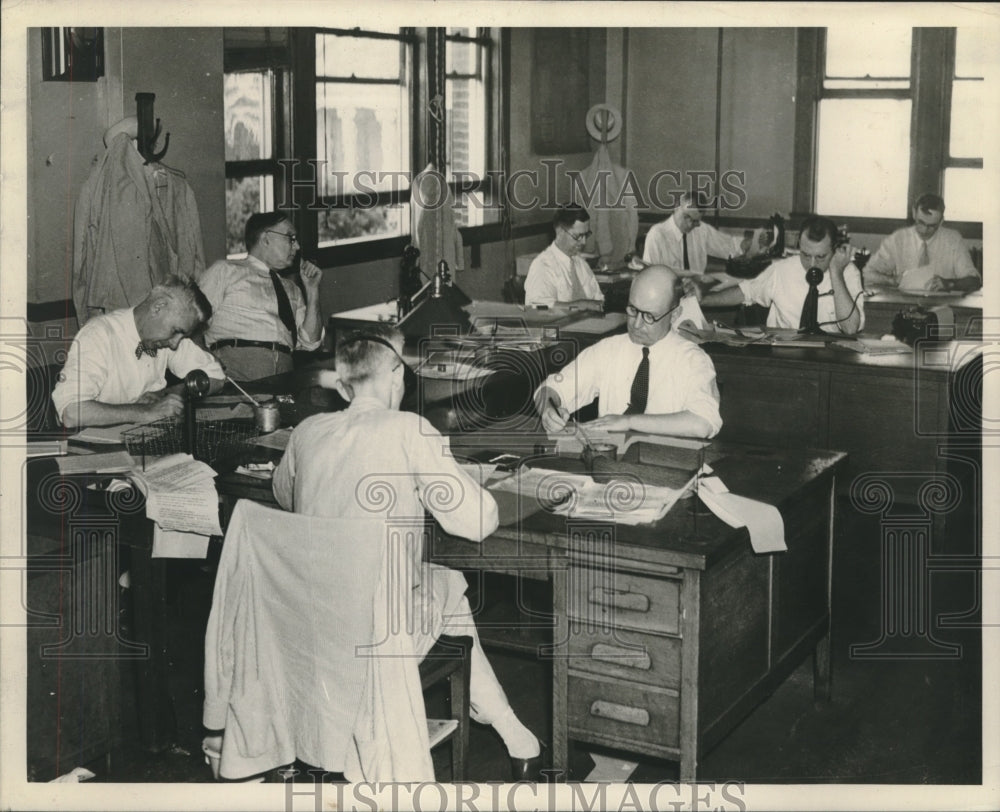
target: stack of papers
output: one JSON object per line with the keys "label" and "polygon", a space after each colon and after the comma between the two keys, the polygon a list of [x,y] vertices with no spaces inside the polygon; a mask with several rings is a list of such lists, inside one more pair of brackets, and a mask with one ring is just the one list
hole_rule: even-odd
{"label": "stack of papers", "polygon": [[136,428],[138,424],[131,423],[116,426],[100,427],[88,427],[68,438],[81,442],[104,444],[124,444],[122,433],[129,430]]}
{"label": "stack of papers", "polygon": [[206,556],[209,536],[223,534],[219,523],[218,496],[214,482],[216,474],[209,465],[195,460],[188,454],[174,454],[163,457],[147,467],[143,472],[133,470],[131,478],[145,495],[147,517],[155,522],[152,557],[202,558]]}
{"label": "stack of papers", "polygon": [[551,512],[573,518],[612,521],[617,524],[634,525],[653,523],[663,517],[692,486],[694,478],[680,489],[644,484],[636,478],[613,479],[605,483],[597,483],[589,476],[544,469],[523,467],[516,474],[493,485],[490,489],[516,493],[533,498]]}
{"label": "stack of papers", "polygon": [[124,451],[110,452],[60,457],[57,461],[60,474],[64,476],[76,474],[83,474],[94,473],[98,474],[127,472],[132,470],[134,463],[130,455]]}
{"label": "stack of papers", "polygon": [[834,343],[835,347],[851,350],[858,353],[875,355],[900,354],[912,353],[912,347],[895,339],[888,340],[858,337],[853,339],[838,341]]}

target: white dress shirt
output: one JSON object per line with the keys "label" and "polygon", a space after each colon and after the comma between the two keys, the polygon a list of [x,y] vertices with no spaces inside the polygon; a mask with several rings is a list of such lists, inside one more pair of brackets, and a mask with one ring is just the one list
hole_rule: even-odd
{"label": "white dress shirt", "polygon": [[[793,255],[774,262],[753,279],[740,281],[739,286],[744,296],[744,304],[758,304],[770,308],[766,325],[772,327],[798,329],[800,322],[803,305],[809,289],[805,271],[798,256]],[[818,321],[822,330],[829,333],[843,332],[842,325],[833,323],[837,318],[830,274],[828,269],[818,287],[819,295],[817,310]],[[859,332],[865,325],[864,304],[860,273],[852,262],[845,269],[844,278],[848,293],[855,302],[860,315]]]}
{"label": "white dress shirt", "polygon": [[[698,274],[704,273],[709,255],[725,259],[742,253],[742,236],[733,236],[722,233],[709,224],[704,222],[687,234],[689,269]],[[645,262],[652,264],[662,264],[674,270],[683,270],[683,236],[672,217],[651,227],[646,237],[643,258]]]}
{"label": "white dress shirt", "polygon": [[159,349],[154,358],[143,352],[138,359],[134,353],[140,341],[134,318],[134,308],[126,308],[90,319],[75,336],[52,396],[57,415],[61,421],[65,407],[75,403],[92,400],[108,404],[133,404],[144,394],[166,387],[165,373],[167,369],[181,379],[194,369],[203,369],[210,378],[221,380],[226,377],[217,359],[187,338],[182,339],[176,351],[166,348]]}
{"label": "white dress shirt", "polygon": [[604,298],[598,282],[586,261],[579,256],[570,257],[553,243],[532,261],[525,282],[525,305],[545,305],[550,306],[557,302],[568,302],[586,299],[603,301]]}
{"label": "white dress shirt", "polygon": [[[893,278],[898,286],[904,273],[919,267],[923,242],[913,225],[894,232],[883,241],[878,250],[865,267],[865,273],[872,272],[884,274]],[[972,261],[968,250],[959,231],[942,226],[926,243],[928,255],[930,272],[944,279],[957,279],[971,276],[982,278]]]}
{"label": "white dress shirt", "polygon": [[[672,331],[649,349],[649,389],[645,414],[667,414],[689,411],[707,421],[711,427],[710,437],[716,435],[722,426],[714,365],[709,357],[699,346]],[[606,338],[581,352],[576,359],[560,371],[549,376],[542,385],[549,387],[558,393],[565,408],[572,413],[599,397],[599,415],[623,414],[628,406],[634,377],[642,356],[642,346],[632,342],[627,333]]]}
{"label": "white dress shirt", "polygon": [[306,316],[305,299],[300,289],[292,280],[281,278],[281,283],[289,298],[298,331],[298,343],[292,347],[291,334],[278,315],[277,298],[267,265],[251,255],[240,260],[219,260],[206,269],[198,283],[213,307],[213,314],[205,334],[206,345],[210,347],[217,341],[234,338],[265,342],[277,342],[294,349],[310,351],[318,348],[322,340],[322,330],[319,338],[310,341],[301,329]]}

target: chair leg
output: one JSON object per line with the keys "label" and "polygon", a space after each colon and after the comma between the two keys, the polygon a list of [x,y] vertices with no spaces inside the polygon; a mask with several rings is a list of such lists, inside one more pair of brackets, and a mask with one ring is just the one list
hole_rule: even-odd
{"label": "chair leg", "polygon": [[463,667],[450,674],[449,683],[452,714],[458,721],[458,726],[452,738],[452,782],[465,781],[466,777],[470,724],[470,684],[472,639],[468,638],[460,638],[463,649]]}

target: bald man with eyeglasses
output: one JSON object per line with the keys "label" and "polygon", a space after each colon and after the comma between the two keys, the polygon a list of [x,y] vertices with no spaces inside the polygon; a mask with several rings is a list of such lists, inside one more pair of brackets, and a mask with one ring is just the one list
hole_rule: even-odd
{"label": "bald man with eyeglasses", "polygon": [[557,210],[553,220],[554,241],[532,261],[525,282],[525,304],[529,306],[561,306],[573,309],[603,311],[604,297],[596,278],[586,261],[580,256],[591,234],[589,227],[589,215],[582,207],[562,206]]}
{"label": "bald man with eyeglasses", "polygon": [[643,270],[633,281],[626,310],[628,333],[609,337],[584,350],[560,372],[549,376],[534,394],[536,407],[546,432],[562,431],[571,413],[599,398],[599,417],[583,427],[618,432],[628,431],[705,438],[716,436],[722,425],[714,366],[708,355],[698,346],[671,329],[680,315],[682,288],[678,275],[667,267],[654,265]]}
{"label": "bald man with eyeglasses", "polygon": [[293,368],[292,352],[296,350],[311,351],[319,348],[323,338],[323,327],[319,304],[320,268],[302,259],[298,268],[302,289],[292,278],[291,271],[300,248],[294,226],[283,211],[252,214],[245,226],[245,243],[249,252],[245,259],[217,261],[204,272],[199,283],[212,305],[213,315],[205,334],[205,346],[219,358],[231,379],[247,381],[289,371]]}

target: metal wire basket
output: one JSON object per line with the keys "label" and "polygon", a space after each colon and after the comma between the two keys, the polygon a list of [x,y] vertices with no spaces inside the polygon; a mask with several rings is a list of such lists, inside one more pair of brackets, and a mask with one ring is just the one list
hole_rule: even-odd
{"label": "metal wire basket", "polygon": [[[232,419],[201,421],[197,423],[194,457],[211,464],[220,460],[234,458],[251,447],[250,441],[260,434],[253,420]],[[138,458],[188,452],[183,421],[170,418],[163,419],[124,431],[122,437],[131,456]]]}

